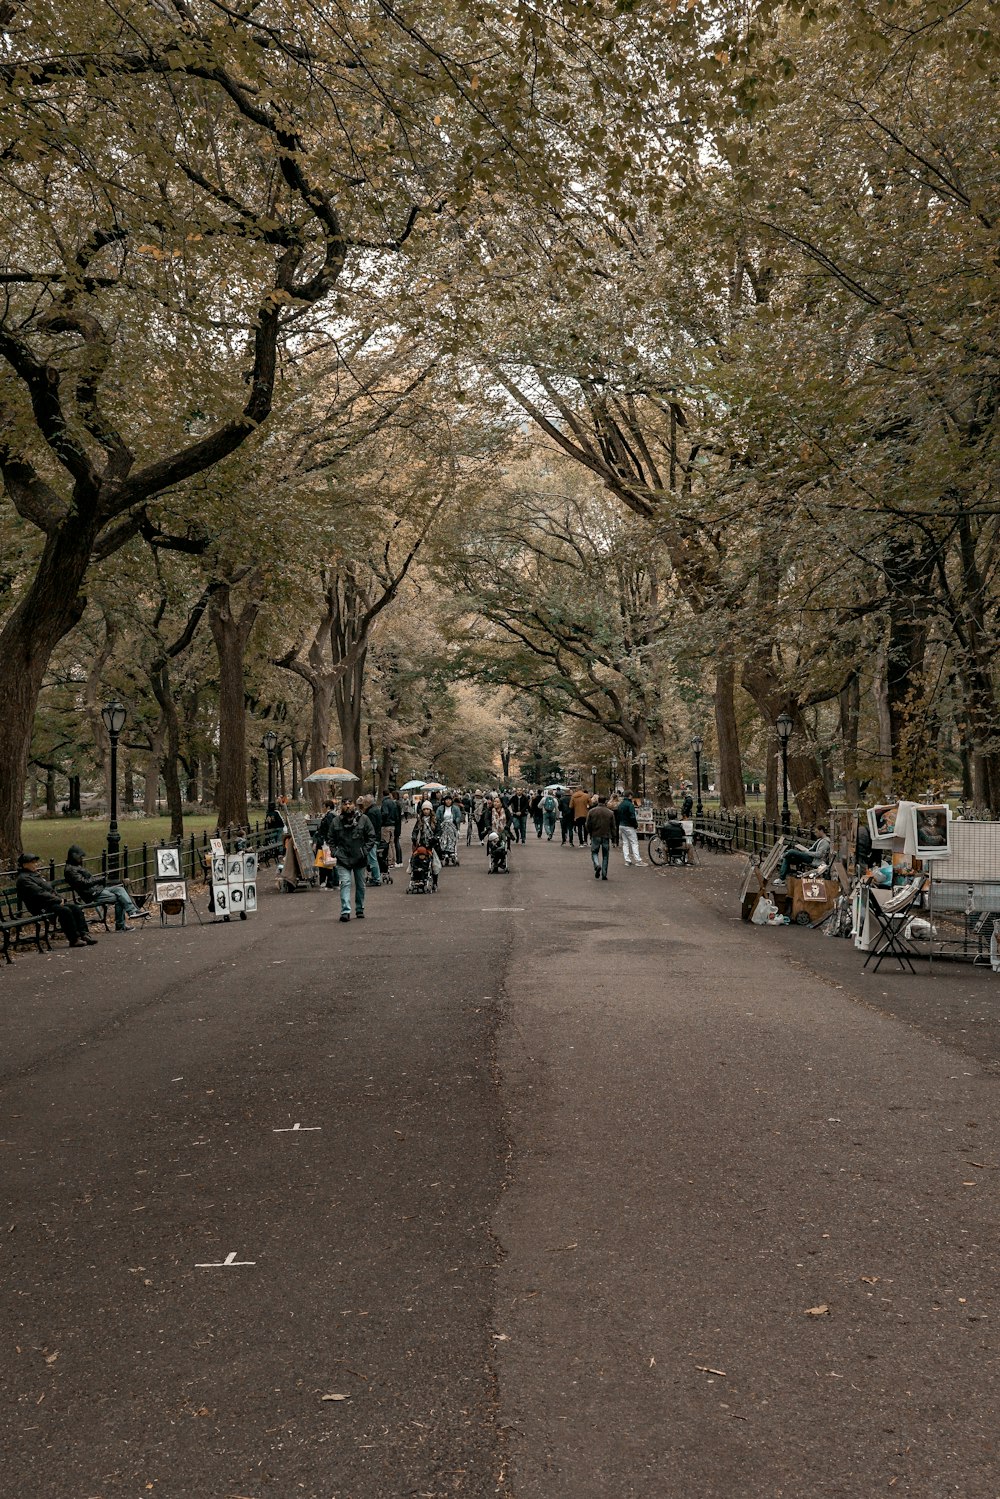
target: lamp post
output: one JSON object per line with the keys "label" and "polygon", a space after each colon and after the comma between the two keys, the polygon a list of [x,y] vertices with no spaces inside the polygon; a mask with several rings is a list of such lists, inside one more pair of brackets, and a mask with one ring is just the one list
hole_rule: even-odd
{"label": "lamp post", "polygon": [[118,741],[127,717],[127,709],[116,699],[102,708],[101,716],[110,740],[110,814],[107,841],[107,876],[109,884],[118,884],[118,868],[120,841],[117,817],[118,810],[117,789],[117,759]]}
{"label": "lamp post", "polygon": [[272,814],[276,811],[275,796],[275,752],[277,747],[278,737],[274,730],[268,730],[263,737],[262,745],[267,754],[268,766],[268,793],[267,814]]}
{"label": "lamp post", "polygon": [[596,765],[592,765],[591,771],[592,777],[592,794],[596,794],[597,788],[597,769]]}
{"label": "lamp post", "polygon": [[696,806],[695,810],[696,818],[702,818],[703,814],[701,772],[700,767],[704,738],[700,735],[694,735],[692,742],[692,747],[695,759],[696,785]]}
{"label": "lamp post", "polygon": [[781,749],[782,763],[782,833],[786,835],[790,832],[790,811],[788,799],[788,745],[793,729],[793,723],[791,717],[784,712],[778,716],[775,726]]}
{"label": "lamp post", "polygon": [[616,785],[617,777],[618,759],[617,755],[612,754],[610,758],[610,768],[611,772],[609,794],[613,794]]}
{"label": "lamp post", "polygon": [[372,774],[372,792],[373,798],[377,793],[377,770],[379,763],[379,757],[373,752],[370,757],[370,762]]}
{"label": "lamp post", "polygon": [[393,761],[391,769],[392,771],[393,785],[398,787],[399,767],[398,762]]}
{"label": "lamp post", "polygon": [[641,769],[642,781],[642,794],[643,804],[646,800],[646,772],[648,761],[648,757],[646,753],[642,752],[639,757],[639,764]]}

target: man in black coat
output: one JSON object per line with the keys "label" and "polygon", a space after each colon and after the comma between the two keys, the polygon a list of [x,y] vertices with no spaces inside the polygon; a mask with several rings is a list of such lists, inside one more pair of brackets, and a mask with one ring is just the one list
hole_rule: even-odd
{"label": "man in black coat", "polygon": [[40,859],[36,854],[23,853],[19,856],[16,890],[21,903],[31,915],[39,916],[51,914],[56,917],[71,947],[96,944],[96,939],[90,936],[87,918],[82,907],[62,899],[49,881],[39,873]]}
{"label": "man in black coat", "polygon": [[[335,814],[329,819],[327,840],[337,862],[336,866],[341,899],[341,922],[351,919],[351,890],[353,885],[357,920],[365,917],[365,871],[375,843],[375,834],[369,819],[358,810],[352,799],[344,798],[339,816]],[[325,818],[320,830],[328,823]]]}
{"label": "man in black coat", "polygon": [[400,837],[402,826],[402,808],[399,798],[399,793],[393,788],[384,796],[381,808],[383,830],[391,829],[390,835],[392,841],[396,867],[402,867],[402,854]]}

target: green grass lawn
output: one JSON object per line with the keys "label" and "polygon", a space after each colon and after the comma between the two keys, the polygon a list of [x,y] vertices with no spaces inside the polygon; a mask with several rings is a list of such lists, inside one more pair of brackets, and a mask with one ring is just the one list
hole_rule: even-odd
{"label": "green grass lawn", "polygon": [[[98,855],[106,847],[107,823],[104,819],[86,819],[57,817],[52,819],[33,819],[22,824],[22,849],[37,854],[46,861],[53,858],[58,863],[64,861],[69,844],[77,843],[90,856]],[[122,844],[131,850],[140,848],[143,842],[153,843],[169,837],[170,828],[169,816],[122,821],[119,825]],[[204,828],[214,832],[217,820],[211,815],[193,815],[184,819],[185,837],[195,832],[199,839]]]}

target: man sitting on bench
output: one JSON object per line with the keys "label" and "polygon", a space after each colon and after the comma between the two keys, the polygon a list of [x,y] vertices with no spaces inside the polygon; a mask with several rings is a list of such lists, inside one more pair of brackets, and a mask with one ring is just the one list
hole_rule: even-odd
{"label": "man sitting on bench", "polygon": [[54,915],[59,922],[70,946],[96,945],[96,940],[89,935],[87,918],[82,907],[62,899],[49,881],[39,873],[40,859],[35,854],[23,853],[18,857],[17,894],[25,908],[34,916]]}
{"label": "man sitting on bench", "polygon": [[63,874],[69,887],[82,903],[103,906],[114,904],[115,910],[115,931],[128,932],[126,917],[142,918],[150,916],[148,912],[141,911],[132,899],[126,887],[119,883],[109,885],[102,874],[88,872],[85,867],[86,854],[83,848],[77,845],[70,845]]}
{"label": "man sitting on bench", "polygon": [[779,880],[785,880],[788,874],[795,876],[808,869],[829,865],[832,847],[826,826],[816,825],[813,830],[817,839],[809,849],[801,845],[797,845],[787,851],[782,859],[778,874]]}

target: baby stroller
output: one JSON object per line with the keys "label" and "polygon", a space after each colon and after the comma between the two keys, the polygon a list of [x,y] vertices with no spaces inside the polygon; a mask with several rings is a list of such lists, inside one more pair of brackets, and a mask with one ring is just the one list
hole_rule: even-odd
{"label": "baby stroller", "polygon": [[445,815],[440,830],[440,854],[442,866],[449,866],[456,867],[460,864],[457,851],[458,845],[458,827],[452,819]]}
{"label": "baby stroller", "polygon": [[505,873],[509,871],[508,858],[508,839],[506,833],[502,834],[495,831],[490,833],[487,839],[487,851],[489,863],[488,873]]}
{"label": "baby stroller", "polygon": [[406,893],[433,893],[436,889],[436,881],[433,870],[433,851],[425,845],[417,845],[412,852],[409,869],[409,880]]}

